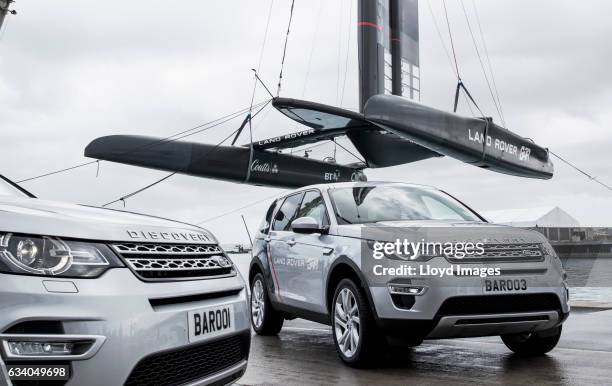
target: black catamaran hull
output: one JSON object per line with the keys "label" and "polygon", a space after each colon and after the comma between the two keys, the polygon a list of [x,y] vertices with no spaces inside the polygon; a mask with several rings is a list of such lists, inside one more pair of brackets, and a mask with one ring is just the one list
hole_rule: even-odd
{"label": "black catamaran hull", "polygon": [[249,147],[216,146],[208,144],[177,141],[166,141],[151,137],[128,135],[115,135],[97,138],[85,148],[85,156],[93,158],[195,176],[256,185],[289,188],[294,188],[312,184],[365,180],[363,173],[358,169],[312,159],[258,150],[254,150],[252,156]]}
{"label": "black catamaran hull", "polygon": [[364,109],[364,116],[367,121],[435,152],[484,168],[507,174],[531,178],[550,179],[553,175],[553,165],[549,158],[548,150],[527,139],[484,119],[466,117],[425,106],[405,98],[391,95],[376,95],[369,99]]}

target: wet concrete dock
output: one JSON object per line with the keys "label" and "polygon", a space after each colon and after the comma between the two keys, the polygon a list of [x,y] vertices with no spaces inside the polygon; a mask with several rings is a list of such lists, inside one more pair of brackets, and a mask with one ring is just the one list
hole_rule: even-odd
{"label": "wet concrete dock", "polygon": [[397,357],[390,356],[378,368],[365,370],[352,369],[342,364],[336,355],[329,327],[301,320],[288,321],[278,337],[267,337],[253,336],[250,362],[245,376],[238,383],[242,385],[277,384],[288,385],[323,384],[362,385],[437,384],[465,385],[498,383],[502,384],[525,385],[559,384],[576,385],[612,384],[612,310],[575,309],[564,327],[562,338],[557,348],[546,356],[534,358],[522,358],[512,354],[497,337],[427,341],[419,347],[407,350]]}

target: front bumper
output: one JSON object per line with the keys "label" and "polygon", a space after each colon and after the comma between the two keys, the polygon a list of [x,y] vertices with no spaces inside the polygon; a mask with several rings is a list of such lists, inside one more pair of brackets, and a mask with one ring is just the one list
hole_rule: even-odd
{"label": "front bumper", "polygon": [[[108,271],[98,279],[53,279],[37,277],[0,274],[0,302],[2,309],[0,316],[0,333],[14,330],[10,328],[32,321],[60,322],[63,327],[63,333],[75,336],[98,337],[102,342],[90,356],[69,361],[73,374],[67,385],[119,385],[124,384],[138,363],[156,353],[175,352],[195,346],[188,341],[188,311],[217,305],[233,303],[235,315],[235,335],[243,336],[246,346],[250,341],[250,324],[244,284],[240,276],[206,280],[148,283],[141,281],[127,268],[117,268]],[[244,372],[249,351],[247,347],[245,356],[213,374],[208,374],[203,378],[191,380],[192,384],[204,384],[226,380],[234,380]],[[3,355],[4,362],[10,363],[11,359]],[[218,294],[207,296],[197,295]]]}
{"label": "front bumper", "polygon": [[[379,326],[391,335],[408,335],[413,334],[421,338],[445,338],[496,335],[545,330],[563,323],[569,314],[568,292],[563,279],[563,275],[551,261],[547,260],[543,263],[529,264],[511,263],[498,265],[502,272],[502,276],[485,278],[477,277],[423,277],[401,278],[395,277],[389,280],[388,284],[402,284],[422,288],[422,292],[417,296],[403,295],[392,295],[388,286],[369,286]],[[491,279],[525,279],[528,290],[492,292],[485,291],[484,280]],[[444,260],[428,262],[433,266],[445,268],[451,265]],[[405,304],[398,304],[398,296],[404,296]]]}

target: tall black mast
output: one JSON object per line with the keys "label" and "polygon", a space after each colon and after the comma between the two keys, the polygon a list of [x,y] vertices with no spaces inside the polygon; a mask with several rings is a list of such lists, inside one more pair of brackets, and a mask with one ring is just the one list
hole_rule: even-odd
{"label": "tall black mast", "polygon": [[392,94],[408,97],[416,100],[420,100],[419,41],[418,0],[359,0],[358,15],[359,81],[360,108],[362,112],[366,102],[371,96],[379,94]]}
{"label": "tall black mast", "polygon": [[362,111],[365,104],[372,95],[380,94],[384,92],[384,55],[385,51],[384,42],[384,36],[385,24],[382,18],[385,12],[382,8],[383,4],[378,0],[359,0],[358,15],[358,44],[359,66],[359,85],[360,111]]}

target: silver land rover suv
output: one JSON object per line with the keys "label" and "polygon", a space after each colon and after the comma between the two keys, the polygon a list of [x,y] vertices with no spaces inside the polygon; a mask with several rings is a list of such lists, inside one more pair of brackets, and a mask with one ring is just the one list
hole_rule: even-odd
{"label": "silver land rover suv", "polygon": [[[284,319],[299,317],[330,325],[338,354],[350,366],[367,366],[375,363],[382,349],[417,345],[426,339],[499,335],[508,348],[519,354],[536,355],[546,353],[555,347],[560,337],[562,324],[569,315],[568,294],[561,262],[543,235],[538,232],[488,223],[474,211],[444,192],[427,186],[379,182],[359,182],[308,186],[277,199],[269,208],[256,236],[249,276],[251,292],[251,320],[254,330],[261,335],[277,334],[282,327]],[[430,243],[471,244],[475,253],[465,255],[468,248],[445,251],[394,251],[396,246]],[[379,245],[391,246],[381,258]]]}
{"label": "silver land rover suv", "polygon": [[242,278],[210,232],[192,225],[127,212],[39,200],[2,176],[0,186],[0,384],[89,385],[190,385],[231,383],[240,377],[246,369],[250,342],[250,328],[246,286]]}

